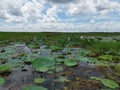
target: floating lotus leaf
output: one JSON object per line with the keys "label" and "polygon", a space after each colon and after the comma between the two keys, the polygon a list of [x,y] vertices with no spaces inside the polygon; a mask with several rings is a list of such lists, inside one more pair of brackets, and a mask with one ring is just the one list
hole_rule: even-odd
{"label": "floating lotus leaf", "polygon": [[38,83],[42,83],[46,80],[43,78],[37,78],[33,80],[35,81],[33,82]]}
{"label": "floating lotus leaf", "polygon": [[49,70],[50,68],[51,70],[51,66],[52,68],[55,64],[55,60],[53,59],[51,59],[42,57],[40,58],[35,59],[32,63],[33,67],[37,70],[35,71],[45,72]]}
{"label": "floating lotus leaf", "polygon": [[0,78],[0,86],[4,84],[5,82],[4,78]]}
{"label": "floating lotus leaf", "polygon": [[91,79],[95,79],[96,80],[101,81],[101,82],[103,85],[112,89],[116,89],[120,87],[118,83],[116,81],[108,79],[104,79],[97,77],[91,77]]}
{"label": "floating lotus leaf", "polygon": [[74,66],[78,65],[78,62],[75,60],[71,59],[69,60],[65,60],[64,64],[68,66]]}

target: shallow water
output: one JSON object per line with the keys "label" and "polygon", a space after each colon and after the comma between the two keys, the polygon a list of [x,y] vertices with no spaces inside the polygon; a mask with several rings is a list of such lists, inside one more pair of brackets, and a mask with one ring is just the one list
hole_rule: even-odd
{"label": "shallow water", "polygon": [[[36,85],[45,87],[49,90],[100,90],[105,88],[99,81],[91,80],[90,81],[90,77],[94,76],[104,78],[106,78],[110,72],[106,72],[106,70],[111,70],[112,73],[113,72],[112,69],[98,66],[85,62],[79,62],[79,64],[77,66],[71,67],[66,66],[62,64],[58,64],[56,63],[55,67],[60,66],[64,69],[63,70],[57,71],[53,70],[50,74],[46,72],[44,73],[39,73],[34,70],[31,64],[32,63],[25,63],[22,61],[23,66],[18,68],[19,67],[14,67],[14,69],[8,76],[4,76],[5,80],[6,78],[6,82],[2,87],[1,85],[0,90],[23,90],[21,89],[25,86]],[[32,58],[45,57],[51,56],[64,55],[68,58],[75,57],[75,55],[77,56],[79,50],[80,52],[81,48],[68,48],[63,50],[52,52],[52,50],[45,47],[44,45],[37,49],[32,49],[27,46],[28,45],[22,44],[14,44],[14,45],[1,48],[0,51],[4,48],[6,53],[7,51],[5,50],[11,50],[9,53],[8,61],[6,63],[10,62],[9,60],[11,60],[15,55],[17,56],[13,58],[18,58],[19,60],[23,60],[21,59],[24,55],[24,53]],[[46,80],[44,83],[40,84],[33,83],[35,78],[45,78]],[[68,77],[69,81],[61,82],[60,83],[58,79],[61,77]],[[115,76],[114,77],[119,80],[120,78]],[[1,63],[2,62],[2,58],[0,61]],[[3,53],[1,52],[1,56]],[[13,50],[14,48],[14,51],[11,51]],[[2,76],[1,74],[0,76]]]}

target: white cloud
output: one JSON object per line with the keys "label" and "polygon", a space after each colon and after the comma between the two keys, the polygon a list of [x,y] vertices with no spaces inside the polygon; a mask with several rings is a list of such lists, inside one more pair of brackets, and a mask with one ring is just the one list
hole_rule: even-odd
{"label": "white cloud", "polygon": [[58,13],[57,8],[54,4],[53,6],[46,11],[46,15],[43,15],[42,23],[43,21],[43,23],[47,23],[51,22],[52,23],[53,22],[57,22],[57,11]]}
{"label": "white cloud", "polygon": [[42,16],[41,12],[43,9],[43,5],[35,0],[32,1],[34,2],[29,2],[31,1],[27,2],[24,6],[22,6],[21,10],[23,14],[23,16],[26,20],[27,18],[27,21],[33,23],[37,22],[37,19]]}
{"label": "white cloud", "polygon": [[95,23],[95,21],[96,20],[92,19],[91,18],[90,23]]}
{"label": "white cloud", "polygon": [[44,15],[42,20],[38,21],[41,23],[52,23],[57,22],[56,18],[54,17],[49,17],[45,15]]}
{"label": "white cloud", "polygon": [[[108,15],[112,12],[115,12],[120,13],[120,3],[116,1],[115,3],[113,0],[0,0],[0,20],[4,20],[6,25],[2,25],[4,26],[0,27],[0,30],[13,31],[11,30],[16,31],[16,30],[21,31],[34,31],[38,32],[43,31],[47,31],[68,32],[66,31],[75,32],[79,32],[96,31],[108,31],[112,32],[114,31],[118,32],[120,29],[120,22],[115,20],[118,18],[112,17]],[[59,12],[67,14],[64,16],[61,19],[58,15]],[[106,21],[98,22],[103,19],[108,19],[112,21],[108,22],[110,21]],[[84,19],[82,18],[85,18],[90,19],[84,22]],[[110,19],[113,18],[114,18],[115,21],[114,22]],[[82,22],[83,19],[83,24]],[[50,3],[50,7],[49,5]]]}
{"label": "white cloud", "polygon": [[41,12],[43,9],[43,4],[42,0],[41,3],[39,0],[39,2],[36,0],[28,1],[30,0],[1,0],[0,3],[0,18],[3,19],[4,19],[8,22],[21,22],[19,23],[23,22],[26,23],[24,22],[29,22],[33,23],[36,22],[39,17],[42,16],[41,13]]}
{"label": "white cloud", "polygon": [[[9,0],[2,0],[0,1],[0,18],[2,18],[2,19],[6,19],[7,21],[14,21],[15,20],[15,22],[17,17],[20,18],[21,15],[22,15],[21,8],[23,2],[24,3],[26,0],[18,0],[17,2],[16,0],[11,0],[10,2]],[[13,20],[13,19],[15,19]]]}
{"label": "white cloud", "polygon": [[16,25],[18,26],[12,25],[3,25],[3,27],[0,27],[0,30],[7,31],[12,31],[16,32],[14,31],[27,32],[50,32],[48,31],[55,32],[102,32],[100,31],[105,32],[120,32],[119,30],[120,28],[120,22],[107,22],[103,23],[94,23],[78,24],[62,23],[46,23],[30,24],[25,25],[19,24]]}
{"label": "white cloud", "polygon": [[35,24],[28,25],[26,29],[29,31],[33,31],[34,30],[36,32],[43,32],[45,31],[50,32],[48,31],[55,32],[102,32],[100,31],[105,32],[120,32],[119,30],[120,28],[120,22],[104,22],[106,23],[102,22],[104,23],[93,23],[79,24],[62,23],[39,23],[35,25]]}
{"label": "white cloud", "polygon": [[79,3],[72,3],[71,2],[70,7],[68,12],[72,15],[80,15],[87,14],[91,14],[96,12],[95,3],[93,3],[93,0],[87,0],[85,1],[79,1]]}
{"label": "white cloud", "polygon": [[59,4],[63,4],[70,3],[77,2],[77,0],[47,0],[47,1]]}
{"label": "white cloud", "polygon": [[57,7],[54,5],[52,8],[48,9],[47,14],[47,16],[56,16],[57,11]]}
{"label": "white cloud", "polygon": [[80,1],[76,3],[72,3],[70,4],[69,13],[72,15],[84,15],[82,14],[86,15],[99,13],[102,14],[107,14],[113,11],[119,11],[120,13],[120,3],[116,2],[112,2],[107,0],[78,0]]}
{"label": "white cloud", "polygon": [[3,24],[1,28],[0,26],[0,31],[9,32],[14,32],[25,31],[24,26],[21,24],[14,25],[12,24],[13,25],[8,24],[4,24],[4,26]]}

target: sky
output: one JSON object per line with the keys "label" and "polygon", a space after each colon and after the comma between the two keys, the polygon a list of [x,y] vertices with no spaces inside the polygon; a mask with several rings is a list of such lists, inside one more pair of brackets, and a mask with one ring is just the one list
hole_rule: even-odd
{"label": "sky", "polygon": [[0,0],[0,31],[4,31],[9,32],[7,31],[22,32],[120,32],[120,0]]}

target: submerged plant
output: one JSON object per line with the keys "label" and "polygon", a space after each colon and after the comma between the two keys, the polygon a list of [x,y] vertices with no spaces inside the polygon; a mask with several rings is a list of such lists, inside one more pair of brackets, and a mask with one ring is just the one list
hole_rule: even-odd
{"label": "submerged plant", "polygon": [[49,90],[45,88],[40,86],[27,86],[22,89],[23,90]]}

